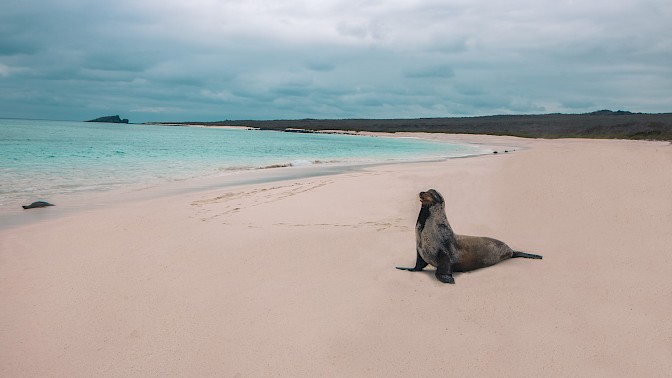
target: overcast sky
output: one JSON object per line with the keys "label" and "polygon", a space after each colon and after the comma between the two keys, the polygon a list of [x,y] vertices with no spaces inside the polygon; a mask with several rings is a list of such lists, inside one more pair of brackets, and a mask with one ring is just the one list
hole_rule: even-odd
{"label": "overcast sky", "polygon": [[518,0],[496,1],[452,0],[274,0],[180,0],[1,0],[0,5],[0,117],[79,120],[117,114],[134,122],[240,119],[349,118],[408,118],[505,114],[578,113],[604,109],[644,112],[672,112],[672,1]]}

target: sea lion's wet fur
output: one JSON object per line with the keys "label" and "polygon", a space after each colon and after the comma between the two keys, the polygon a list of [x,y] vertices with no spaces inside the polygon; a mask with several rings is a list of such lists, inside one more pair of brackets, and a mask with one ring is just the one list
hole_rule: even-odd
{"label": "sea lion's wet fur", "polygon": [[506,244],[498,240],[490,238],[455,234],[446,217],[444,199],[436,190],[431,189],[419,194],[422,205],[416,225],[416,264],[414,268],[397,267],[397,269],[412,271],[420,271],[429,264],[436,267],[436,278],[445,283],[454,283],[452,272],[463,272],[490,266],[512,257],[522,257],[539,259],[543,256],[514,251]]}

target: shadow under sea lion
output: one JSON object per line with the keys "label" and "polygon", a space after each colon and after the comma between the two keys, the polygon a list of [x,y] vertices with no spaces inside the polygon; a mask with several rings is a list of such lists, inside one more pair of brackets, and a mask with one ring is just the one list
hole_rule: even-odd
{"label": "shadow under sea lion", "polygon": [[513,250],[503,242],[492,238],[460,235],[454,233],[446,217],[444,199],[436,190],[432,189],[419,194],[422,205],[416,225],[416,264],[414,268],[400,267],[396,269],[411,271],[421,271],[429,264],[436,267],[436,277],[443,283],[455,283],[452,273],[469,271],[493,265],[510,258],[522,257],[542,260],[542,256]]}

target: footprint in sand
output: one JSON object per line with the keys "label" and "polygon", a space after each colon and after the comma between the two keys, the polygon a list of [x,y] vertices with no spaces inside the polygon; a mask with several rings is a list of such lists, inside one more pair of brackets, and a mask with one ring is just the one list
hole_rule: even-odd
{"label": "footprint in sand", "polygon": [[[329,184],[332,181],[322,181],[320,182],[296,183],[288,185],[275,186],[268,188],[261,188],[248,191],[230,192],[215,197],[191,202],[191,205],[197,208],[197,212],[203,221],[238,212],[245,209],[279,201],[296,195],[314,190]],[[260,193],[264,194],[262,197]],[[223,209],[221,205],[224,205]],[[216,214],[211,213],[216,212]]]}

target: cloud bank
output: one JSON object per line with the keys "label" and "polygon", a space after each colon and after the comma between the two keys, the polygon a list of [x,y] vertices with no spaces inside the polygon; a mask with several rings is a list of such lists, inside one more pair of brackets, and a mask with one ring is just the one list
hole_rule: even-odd
{"label": "cloud bank", "polygon": [[75,119],[88,119],[115,113],[134,121],[306,118],[381,118],[462,116],[517,113],[584,112],[606,108],[645,112],[672,112],[672,28],[672,4],[668,1],[524,1],[494,2],[411,0],[373,1],[234,1],[196,0],[188,2],[146,0],[91,3],[83,0],[10,0],[0,3],[0,117]]}

